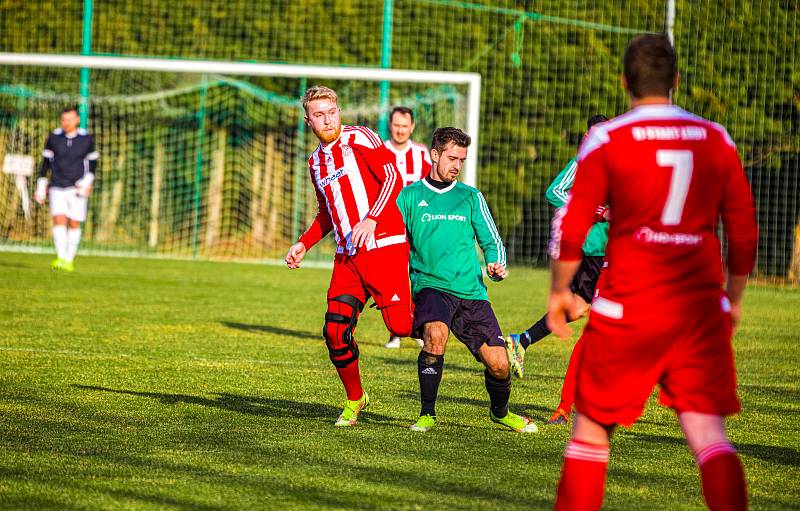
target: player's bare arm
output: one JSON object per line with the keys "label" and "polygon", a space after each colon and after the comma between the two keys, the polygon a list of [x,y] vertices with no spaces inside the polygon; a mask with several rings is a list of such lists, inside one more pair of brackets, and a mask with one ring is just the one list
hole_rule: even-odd
{"label": "player's bare arm", "polygon": [[550,330],[562,339],[568,339],[573,334],[567,323],[567,319],[574,320],[580,316],[575,298],[569,286],[570,281],[578,269],[581,261],[566,261],[554,260],[551,267],[552,274],[550,295],[548,301],[547,325]]}

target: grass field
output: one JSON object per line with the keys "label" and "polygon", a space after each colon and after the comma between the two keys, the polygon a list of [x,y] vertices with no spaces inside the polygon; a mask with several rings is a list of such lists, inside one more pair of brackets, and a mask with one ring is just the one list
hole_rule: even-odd
{"label": "grass field", "polygon": [[[381,348],[387,337],[377,312],[367,309],[358,330],[365,384],[374,402],[355,429],[338,430],[331,427],[344,398],[319,334],[329,271],[309,269],[292,272],[284,268],[239,264],[80,257],[74,275],[49,272],[47,256],[0,253],[0,447],[0,509],[547,509],[551,506],[568,429],[542,425],[556,403],[571,344],[548,338],[528,352],[526,380],[514,382],[511,410],[528,413],[541,425],[538,435],[521,435],[500,429],[489,421],[482,372],[464,346],[451,339],[438,408],[441,424],[427,435],[406,430],[419,411],[415,345],[408,341],[400,351]],[[747,291],[743,321],[735,340],[744,413],[729,420],[730,435],[743,457],[753,509],[800,509],[800,291],[760,287]],[[670,411],[651,403],[641,421],[613,438],[606,509],[703,509],[696,469]],[[547,274],[541,270],[513,269],[508,281],[490,286],[492,302],[505,329],[524,327],[543,310]]]}

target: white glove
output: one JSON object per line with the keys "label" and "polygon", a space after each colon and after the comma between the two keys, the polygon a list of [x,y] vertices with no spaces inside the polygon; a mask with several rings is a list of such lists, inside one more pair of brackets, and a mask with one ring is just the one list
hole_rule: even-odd
{"label": "white glove", "polygon": [[46,177],[41,177],[37,179],[37,187],[35,192],[34,197],[37,203],[42,204],[46,201],[47,191],[47,187],[48,181]]}
{"label": "white glove", "polygon": [[87,173],[80,179],[75,183],[77,195],[81,197],[88,197],[90,191],[94,181],[94,175],[90,173]]}

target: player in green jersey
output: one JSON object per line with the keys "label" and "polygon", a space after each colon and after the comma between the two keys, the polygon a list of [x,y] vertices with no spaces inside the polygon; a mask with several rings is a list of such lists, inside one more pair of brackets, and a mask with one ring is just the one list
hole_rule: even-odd
{"label": "player in green jersey", "polygon": [[415,431],[427,431],[437,423],[435,403],[442,376],[445,348],[450,331],[469,348],[475,358],[485,365],[485,383],[490,400],[490,417],[492,421],[519,432],[535,432],[538,428],[529,418],[512,413],[507,409],[512,385],[503,336],[489,301],[475,247],[476,239],[484,254],[487,275],[498,282],[507,276],[505,249],[483,195],[479,191],[456,180],[466,158],[471,139],[467,134],[457,128],[439,128],[434,132],[431,153],[433,168],[427,177],[404,188],[398,197],[397,203],[405,222],[410,246],[410,276],[415,307],[413,335],[423,338],[424,346],[418,357],[418,372],[422,406],[419,420],[410,427]]}
{"label": "player in green jersey", "polygon": [[[581,316],[586,313],[595,294],[601,272],[605,266],[605,250],[608,239],[609,220],[609,212],[604,206],[598,206],[595,217],[595,222],[590,229],[582,248],[583,256],[579,269],[571,283],[571,289],[574,294]],[[524,355],[527,348],[550,334],[545,315],[523,333],[507,335],[506,342],[512,372],[521,379],[524,375]],[[547,423],[551,425],[564,425],[568,423],[575,393],[576,372],[583,344],[579,340],[574,347],[562,387],[561,398],[558,406]],[[577,161],[574,157],[551,183],[546,192],[545,197],[554,207],[559,208],[565,205],[569,199],[569,192],[574,182],[577,169]],[[595,115],[587,120],[587,128],[591,129],[594,125],[609,120],[604,115]]]}
{"label": "player in green jersey", "polygon": [[[571,285],[582,314],[587,311],[592,300],[596,285],[604,263],[605,249],[608,238],[608,211],[602,207],[598,207],[596,221],[590,229],[583,247],[583,258],[580,271],[576,275]],[[509,348],[517,357],[512,359],[512,371],[520,378],[524,375],[523,363],[525,350],[550,334],[545,315],[522,333],[508,335]],[[574,157],[559,173],[548,188],[545,194],[546,200],[556,208],[564,206],[569,198],[569,192],[574,181],[578,163]],[[609,120],[604,115],[595,115],[588,119],[587,125],[589,129],[596,124]]]}

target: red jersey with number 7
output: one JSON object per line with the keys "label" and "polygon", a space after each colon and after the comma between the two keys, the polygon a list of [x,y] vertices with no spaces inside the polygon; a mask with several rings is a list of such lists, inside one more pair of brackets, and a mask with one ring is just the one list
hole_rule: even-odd
{"label": "red jersey with number 7", "polygon": [[611,317],[648,314],[693,315],[725,306],[721,244],[716,232],[721,219],[727,239],[727,268],[734,276],[751,273],[755,263],[758,233],[751,191],[733,142],[723,127],[672,105],[644,105],[592,128],[579,149],[577,173],[570,201],[555,215],[549,253],[554,259],[577,260],[582,257],[581,248],[597,204],[609,204],[611,217],[607,257],[609,261],[601,302],[602,314]]}

